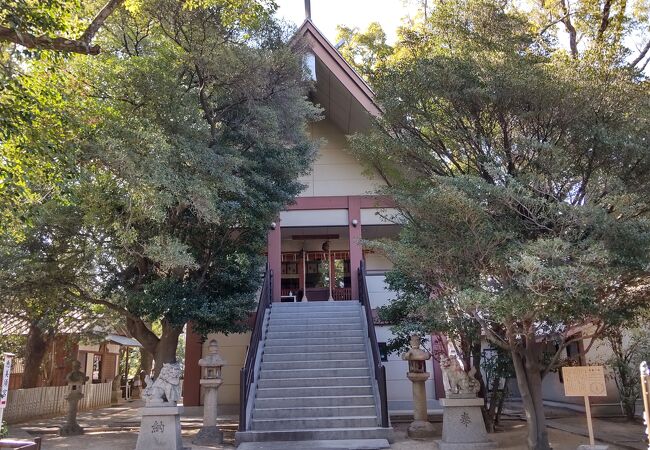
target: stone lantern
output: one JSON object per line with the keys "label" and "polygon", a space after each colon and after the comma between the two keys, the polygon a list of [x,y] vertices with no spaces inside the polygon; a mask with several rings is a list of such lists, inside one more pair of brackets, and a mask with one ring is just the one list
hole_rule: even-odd
{"label": "stone lantern", "polygon": [[410,425],[408,429],[408,436],[412,438],[423,438],[432,437],[434,433],[433,425],[428,420],[425,382],[429,379],[430,375],[426,370],[426,361],[431,358],[431,353],[420,349],[420,344],[421,340],[419,335],[412,335],[410,342],[410,349],[402,355],[402,359],[408,361],[409,369],[407,373],[407,377],[412,383],[414,407],[414,420]]}
{"label": "stone lantern", "polygon": [[84,430],[77,422],[78,403],[84,396],[82,389],[89,378],[80,370],[81,366],[80,362],[75,360],[72,364],[72,371],[66,375],[66,379],[69,388],[69,392],[65,398],[68,402],[68,412],[66,424],[60,428],[59,434],[62,436],[78,435],[83,434]]}
{"label": "stone lantern", "polygon": [[203,426],[193,441],[194,444],[201,445],[219,444],[223,442],[223,432],[218,429],[217,424],[217,390],[223,382],[221,375],[222,368],[226,362],[218,355],[218,343],[213,338],[208,345],[208,355],[198,361],[201,368],[201,376],[200,383],[204,388],[204,419]]}

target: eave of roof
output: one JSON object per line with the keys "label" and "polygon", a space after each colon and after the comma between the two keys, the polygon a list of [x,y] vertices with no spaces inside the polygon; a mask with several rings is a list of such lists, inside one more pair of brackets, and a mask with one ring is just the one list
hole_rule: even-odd
{"label": "eave of roof", "polygon": [[304,40],[313,52],[321,61],[339,80],[366,111],[376,118],[382,114],[382,110],[375,101],[375,95],[373,91],[363,79],[350,65],[340,53],[315,25],[310,19],[306,19],[300,27],[294,37],[294,40]]}

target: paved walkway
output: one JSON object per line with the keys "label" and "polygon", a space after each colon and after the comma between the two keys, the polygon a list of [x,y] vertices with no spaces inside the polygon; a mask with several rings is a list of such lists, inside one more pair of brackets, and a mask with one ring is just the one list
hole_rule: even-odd
{"label": "paved walkway", "polygon": [[[34,420],[28,423],[10,426],[10,438],[28,438],[35,435],[43,436],[43,450],[120,450],[134,449],[140,422],[139,409],[142,405],[139,401],[115,407],[105,408],[79,414],[78,422],[86,429],[85,435],[70,437],[58,437],[58,427],[64,423],[64,417]],[[578,445],[588,443],[585,417],[571,411],[549,411],[549,434],[554,450],[575,450]],[[610,450],[647,449],[644,439],[643,430],[641,424],[624,422],[620,419],[593,419],[596,437],[600,442],[610,444]],[[234,449],[234,436],[237,426],[237,416],[221,416],[218,425],[224,432],[224,444],[216,446],[196,446],[191,443],[202,423],[201,408],[187,407],[182,417],[183,441],[185,446],[194,450],[205,450],[209,449],[230,450]],[[518,418],[519,413],[514,407],[503,420],[503,431],[492,434],[490,438],[496,442],[499,449],[510,450],[525,450],[526,423]],[[431,450],[437,448],[432,440],[417,441],[409,439],[406,435],[407,423],[394,424],[396,440],[391,448],[395,450]],[[441,423],[435,422],[437,434],[441,434]]]}
{"label": "paved walkway", "polygon": [[[621,448],[646,450],[650,447],[641,422],[631,422],[619,417],[599,418],[592,418],[595,439],[608,444],[612,444]],[[545,407],[547,418],[547,426],[552,429],[561,430],[579,436],[588,437],[587,419],[584,413],[564,408],[554,407]],[[523,420],[524,416],[520,404],[509,402],[507,412],[509,417],[517,417]]]}

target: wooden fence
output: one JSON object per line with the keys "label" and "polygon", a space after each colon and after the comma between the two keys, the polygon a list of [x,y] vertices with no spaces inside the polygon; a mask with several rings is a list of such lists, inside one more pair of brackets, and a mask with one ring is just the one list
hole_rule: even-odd
{"label": "wooden fence", "polygon": [[[41,417],[61,415],[67,412],[68,404],[65,398],[69,391],[68,386],[59,386],[55,387],[42,387],[26,389],[9,390],[8,395],[4,418],[7,423],[15,423]],[[87,383],[83,388],[84,397],[79,403],[79,411],[88,410],[110,405],[111,397],[112,383],[91,384]]]}

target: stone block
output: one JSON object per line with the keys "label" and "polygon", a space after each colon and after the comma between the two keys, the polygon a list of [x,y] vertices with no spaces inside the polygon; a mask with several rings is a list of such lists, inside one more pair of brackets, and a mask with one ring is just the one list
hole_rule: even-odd
{"label": "stone block", "polygon": [[441,450],[461,450],[492,449],[496,448],[495,443],[489,440],[481,411],[483,400],[479,398],[445,398],[440,401],[443,406],[443,427],[442,440],[436,442]]}
{"label": "stone block", "polygon": [[610,449],[608,445],[592,445],[585,444],[577,446],[577,450],[606,450]]}
{"label": "stone block", "polygon": [[142,419],[136,447],[136,450],[182,450],[180,415],[182,411],[182,407],[174,406],[149,406],[142,408]]}

